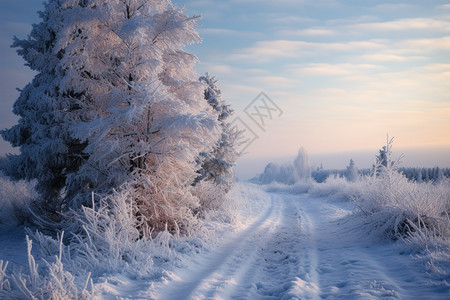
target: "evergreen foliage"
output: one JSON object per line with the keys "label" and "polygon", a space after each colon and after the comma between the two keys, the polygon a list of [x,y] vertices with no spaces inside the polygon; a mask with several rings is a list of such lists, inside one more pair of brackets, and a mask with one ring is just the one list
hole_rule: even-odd
{"label": "evergreen foliage", "polygon": [[115,190],[126,189],[135,206],[135,214],[143,234],[168,229],[172,232],[186,231],[194,219],[194,212],[202,208],[198,198],[194,196],[192,185],[201,168],[205,179],[230,185],[233,179],[231,167],[237,158],[233,143],[236,133],[229,129],[226,119],[233,111],[222,101],[214,79],[207,76],[200,80],[194,69],[196,57],[184,51],[182,47],[201,41],[195,29],[197,17],[189,17],[168,1],[88,0],[84,1],[50,0],[41,14],[42,21],[34,27],[28,39],[20,40],[16,38],[13,45],[31,68],[38,72],[33,81],[24,88],[14,106],[14,113],[20,117],[18,124],[1,132],[4,139],[20,149],[20,154],[13,156],[5,163],[4,172],[15,179],[37,179],[36,187],[41,197],[36,206],[37,214],[47,220],[60,221],[63,214],[70,210],[79,210],[90,203],[91,192],[96,193],[96,200],[114,194]]}
{"label": "evergreen foliage", "polygon": [[354,161],[352,160],[354,159],[350,159],[349,165],[347,166],[346,171],[346,177],[347,181],[354,182],[358,177],[358,170]]}
{"label": "evergreen foliage", "polygon": [[233,167],[239,156],[239,154],[236,149],[240,133],[236,128],[232,128],[228,120],[230,116],[232,116],[234,112],[230,105],[227,105],[222,98],[221,92],[217,85],[217,79],[207,74],[199,78],[199,82],[204,82],[207,86],[204,92],[204,98],[208,103],[218,114],[218,120],[221,132],[220,137],[211,153],[200,153],[203,160],[202,167],[196,172],[199,174],[194,181],[194,185],[203,180],[210,181],[219,185],[225,185],[228,190],[233,180]]}

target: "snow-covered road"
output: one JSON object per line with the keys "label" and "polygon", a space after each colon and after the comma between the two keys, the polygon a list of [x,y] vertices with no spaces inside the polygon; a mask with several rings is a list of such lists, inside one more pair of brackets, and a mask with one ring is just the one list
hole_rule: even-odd
{"label": "snow-covered road", "polygon": [[423,266],[409,255],[403,254],[393,245],[383,243],[375,244],[362,240],[344,224],[344,218],[352,212],[354,204],[332,201],[326,198],[313,198],[309,196],[278,193],[270,193],[271,200],[260,216],[247,227],[224,238],[222,243],[206,255],[199,255],[187,264],[187,268],[175,270],[171,280],[157,291],[158,299],[361,299],[448,299],[448,293],[445,289],[430,285]]}

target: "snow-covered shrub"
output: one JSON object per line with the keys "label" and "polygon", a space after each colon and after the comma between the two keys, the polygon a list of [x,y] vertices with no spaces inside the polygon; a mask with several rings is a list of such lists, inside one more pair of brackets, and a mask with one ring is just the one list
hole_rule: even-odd
{"label": "snow-covered shrub", "polygon": [[[13,283],[11,288],[9,288],[3,292],[9,299],[37,299],[41,300],[50,299],[92,299],[97,295],[89,273],[84,279],[84,283],[76,282],[80,279],[74,276],[64,268],[62,261],[63,248],[61,236],[59,253],[52,258],[55,261],[51,262],[44,260],[46,267],[40,270],[39,266],[31,253],[32,247],[32,241],[27,237],[28,268],[27,273],[17,272],[11,275]],[[2,295],[2,290],[0,288],[0,295]]]}
{"label": "snow-covered shrub", "polygon": [[309,194],[318,197],[329,197],[335,199],[347,201],[351,201],[356,198],[357,198],[360,193],[360,187],[361,183],[359,179],[353,182],[349,182],[346,178],[332,175],[325,180],[325,182],[313,184],[309,191]]}
{"label": "snow-covered shrub", "polygon": [[448,237],[450,231],[450,222],[448,215],[450,208],[450,193],[449,182],[444,183],[437,185],[429,183],[416,183],[409,181],[401,174],[397,172],[392,172],[388,177],[367,179],[362,188],[360,197],[357,202],[361,213],[366,217],[366,224],[370,230],[379,235],[392,239],[401,239],[408,238],[413,239],[411,235],[434,236]]}
{"label": "snow-covered shrub", "polygon": [[[119,272],[136,276],[142,276],[152,274],[160,271],[158,266],[155,266],[153,259],[157,257],[168,257],[180,236],[170,233],[166,225],[164,230],[159,232],[148,226],[147,222],[136,217],[136,213],[139,209],[130,192],[126,188],[121,191],[93,201],[91,207],[83,207],[81,211],[71,210],[69,219],[76,220],[71,227],[67,225],[72,233],[71,237],[65,240],[67,245],[62,248],[64,254],[62,262],[66,268],[79,277],[84,277],[88,271],[96,276],[113,272]],[[60,251],[60,238],[53,238],[37,232],[32,234],[33,238],[39,243],[42,257],[53,257]],[[195,220],[199,226],[201,221]]]}
{"label": "snow-covered shrub", "polygon": [[[83,230],[79,233],[74,235],[74,239],[71,246],[74,252],[73,257],[73,263],[78,264],[87,270],[92,270],[101,274],[104,272],[118,270],[126,267],[127,262],[135,261],[136,250],[143,246],[138,227],[146,224],[138,224],[135,216],[137,208],[129,194],[125,191],[111,195],[98,201],[96,206],[94,200],[91,207],[83,207],[82,211],[71,211],[74,214],[73,218],[78,220],[76,225],[81,228],[71,229],[74,231]],[[150,261],[148,267],[152,266]]]}
{"label": "snow-covered shrub", "polygon": [[24,180],[16,181],[12,181],[8,178],[0,173],[0,223],[12,225],[20,224],[26,222],[30,216],[30,209],[37,196],[36,192],[34,190],[35,182],[28,182]]}
{"label": "snow-covered shrub", "polygon": [[[31,241],[28,239],[29,269],[26,273],[20,273],[1,279],[6,289],[8,279],[12,278],[11,290],[7,290],[9,299],[13,296],[26,297],[31,294],[39,300],[41,294],[58,298],[64,288],[67,293],[62,299],[82,299],[85,293],[90,300],[98,291],[97,284],[92,285],[90,278],[96,279],[106,274],[120,273],[131,278],[142,277],[155,279],[167,276],[163,271],[180,262],[178,258],[181,255],[190,255],[200,252],[206,240],[211,244],[216,241],[221,232],[235,227],[240,223],[252,222],[252,218],[243,220],[238,214],[239,209],[249,210],[244,215],[258,217],[262,209],[266,207],[269,196],[256,187],[238,185],[227,194],[220,210],[205,211],[198,222],[207,221],[208,226],[195,231],[188,237],[170,233],[167,227],[163,231],[150,233],[144,236],[139,232],[152,229],[148,228],[140,230],[138,226],[146,226],[145,222],[136,224],[135,212],[137,207],[125,190],[95,201],[91,207],[83,207],[83,211],[72,211],[71,219],[77,220],[73,226],[71,236],[64,238],[64,233],[54,238],[38,232],[32,233],[28,231],[39,245],[41,261],[47,261],[44,268],[40,268],[31,254]],[[247,197],[260,200],[247,203]],[[53,293],[49,294],[49,288]]]}
{"label": "snow-covered shrub", "polygon": [[304,181],[300,181],[293,184],[285,184],[277,182],[273,182],[264,186],[264,190],[270,192],[283,192],[295,194],[302,194],[306,193],[315,197],[327,197],[338,200],[351,201],[359,196],[361,192],[360,179],[354,182],[350,182],[345,178],[333,175],[330,175],[324,182],[318,183],[313,180]]}
{"label": "snow-covered shrub", "polygon": [[450,181],[444,181],[439,184],[411,182],[402,174],[397,171],[398,161],[394,162],[391,158],[392,139],[383,148],[383,161],[378,160],[377,164],[374,169],[373,175],[360,183],[360,193],[355,199],[359,209],[359,215],[363,218],[364,226],[368,232],[376,236],[395,240],[400,239],[418,244],[421,248],[426,248],[430,242],[436,238],[447,239],[450,233],[450,221],[449,217],[450,207]]}
{"label": "snow-covered shrub", "polygon": [[311,188],[313,187],[314,183],[311,181],[303,181],[292,184],[286,184],[280,183],[275,181],[271,183],[264,186],[263,189],[268,192],[281,192],[286,193],[301,194],[308,193]]}
{"label": "snow-covered shrub", "polygon": [[120,192],[115,193],[97,201],[97,206],[88,207],[84,207],[81,212],[73,211],[74,216],[79,222],[82,232],[75,234],[71,244],[72,252],[72,261],[67,262],[73,265],[74,270],[83,265],[83,269],[90,270],[97,275],[107,272],[118,271],[137,275],[148,274],[153,268],[152,256],[160,253],[166,255],[171,235],[167,230],[167,224],[164,231],[157,232],[149,226],[146,220],[136,218],[136,212],[140,210],[128,190],[124,189]]}
{"label": "snow-covered shrub", "polygon": [[224,204],[226,200],[225,199],[226,195],[228,192],[230,187],[226,184],[217,184],[211,181],[201,181],[195,185],[195,189],[193,189],[193,195],[199,199],[200,203],[201,211],[212,210],[220,210]]}

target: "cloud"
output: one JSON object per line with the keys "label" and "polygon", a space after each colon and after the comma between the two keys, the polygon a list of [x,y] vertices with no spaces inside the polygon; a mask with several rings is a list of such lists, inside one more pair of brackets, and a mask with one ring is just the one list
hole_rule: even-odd
{"label": "cloud", "polygon": [[278,40],[272,41],[261,41],[256,43],[251,47],[242,49],[238,49],[236,52],[229,57],[233,60],[239,60],[262,61],[266,61],[270,60],[274,58],[287,57],[296,57],[299,51],[303,49],[308,49],[311,43],[304,42],[298,41]]}
{"label": "cloud", "polygon": [[267,22],[275,23],[284,25],[288,24],[289,25],[302,23],[303,24],[307,23],[308,24],[317,23],[319,20],[311,18],[306,17],[302,17],[295,15],[291,15],[283,13],[264,13],[260,14],[261,18]]}
{"label": "cloud", "polygon": [[432,72],[449,72],[450,70],[450,64],[429,64],[422,67],[422,68],[427,71]]}
{"label": "cloud", "polygon": [[390,53],[375,53],[371,54],[361,55],[354,58],[362,60],[364,61],[381,62],[403,62],[416,60],[426,60],[427,58],[428,57],[420,56],[403,56]]}
{"label": "cloud", "polygon": [[331,29],[326,28],[314,27],[316,28],[300,29],[286,29],[278,31],[279,36],[280,35],[297,36],[328,36],[335,35],[337,32]]}
{"label": "cloud", "polygon": [[363,72],[370,72],[370,71],[383,69],[383,67],[375,65],[367,64],[338,64],[316,63],[311,63],[302,65],[299,66],[293,65],[287,67],[289,73],[293,74],[295,76],[333,76],[350,75],[354,75]]}
{"label": "cloud", "polygon": [[347,56],[347,60],[351,61],[384,62],[401,62],[425,60],[432,58],[425,55],[435,51],[450,50],[450,36],[438,38],[424,38],[400,40],[380,40],[352,41],[339,43],[333,42],[313,42],[289,40],[283,40],[261,41],[255,43],[249,47],[235,50],[228,58],[232,60],[258,63],[262,63],[282,59],[302,59],[311,56],[322,56],[322,59],[328,55],[343,56]]}
{"label": "cloud", "polygon": [[414,30],[439,31],[437,32],[450,32],[450,22],[445,20],[439,20],[432,18],[405,18],[391,21],[383,22],[377,22],[359,23],[345,26],[343,29],[347,30],[363,32],[371,32],[382,31],[386,32],[397,31],[408,31],[410,32]]}
{"label": "cloud", "polygon": [[375,22],[381,19],[377,16],[371,15],[357,15],[359,16],[346,18],[332,19],[326,20],[325,23],[328,26],[332,26],[336,28],[339,27],[346,25],[358,24],[362,23]]}
{"label": "cloud", "polygon": [[416,35],[420,32],[425,33],[442,33],[446,34],[450,32],[450,21],[446,18],[404,18],[381,22],[376,20],[377,18],[373,16],[361,16],[357,18],[337,19],[327,21],[325,26],[315,26],[300,29],[296,28],[284,28],[277,31],[277,35],[286,36],[301,37],[350,36],[354,38],[355,34],[368,36],[375,33],[384,34],[392,34],[400,32],[410,33]]}
{"label": "cloud", "polygon": [[248,81],[259,86],[264,89],[273,88],[289,88],[295,86],[298,82],[298,80],[295,80],[288,78],[280,76],[259,76],[257,77],[250,77],[249,76]]}
{"label": "cloud", "polygon": [[437,6],[437,9],[440,10],[450,10],[450,4],[443,4],[445,5],[441,5]]}
{"label": "cloud", "polygon": [[386,46],[376,40],[360,41],[353,41],[341,43],[320,43],[300,41],[284,40],[274,40],[270,41],[261,41],[256,43],[252,46],[247,48],[236,50],[229,58],[233,60],[243,60],[259,62],[266,62],[274,59],[285,58],[291,58],[300,57],[309,54],[315,54],[319,51],[323,53],[329,53],[335,51],[345,51],[378,50],[382,49]]}
{"label": "cloud", "polygon": [[395,4],[380,4],[375,6],[374,9],[374,10],[384,12],[400,11],[402,12],[408,9],[415,8],[417,8],[417,6],[403,3],[397,3]]}
{"label": "cloud", "polygon": [[201,28],[198,30],[201,36],[202,35],[224,36],[241,37],[255,37],[262,36],[262,34],[258,32],[239,31],[235,30],[228,29],[222,28]]}
{"label": "cloud", "polygon": [[411,39],[398,42],[401,47],[409,49],[410,52],[417,53],[422,53],[434,51],[439,50],[450,50],[450,36],[447,36],[439,38],[429,38],[415,39]]}

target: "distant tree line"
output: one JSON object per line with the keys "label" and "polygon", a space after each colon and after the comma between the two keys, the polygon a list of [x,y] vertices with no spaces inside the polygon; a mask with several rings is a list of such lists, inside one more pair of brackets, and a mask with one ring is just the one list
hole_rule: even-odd
{"label": "distant tree line", "polygon": [[450,168],[441,168],[437,167],[431,168],[403,167],[404,168],[399,168],[399,172],[403,173],[409,180],[419,182],[428,182],[430,181],[437,182],[445,178],[450,178]]}
{"label": "distant tree line", "polygon": [[[398,172],[403,174],[408,180],[420,183],[423,182],[440,182],[444,178],[450,178],[450,168],[442,168],[438,167],[430,168],[408,167],[403,167],[398,169]],[[344,178],[348,178],[349,171],[348,168],[344,169],[324,169],[323,167],[319,167],[313,171],[312,170],[311,176],[316,182],[320,183],[324,182],[327,178],[331,176]],[[373,169],[371,168],[366,168],[362,169],[357,170],[359,176],[366,176],[370,175]]]}

